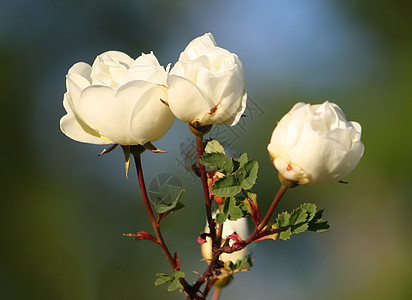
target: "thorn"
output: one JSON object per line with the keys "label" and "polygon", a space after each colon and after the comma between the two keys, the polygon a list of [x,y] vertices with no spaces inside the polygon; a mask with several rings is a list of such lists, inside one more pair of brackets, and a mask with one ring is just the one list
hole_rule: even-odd
{"label": "thorn", "polygon": [[106,148],[99,154],[98,155],[98,156],[102,156],[102,155],[110,152],[115,149],[118,145],[119,144],[115,144],[111,146],[107,148]]}
{"label": "thorn", "polygon": [[123,233],[123,236],[134,237],[138,236],[138,234],[128,233]]}
{"label": "thorn", "polygon": [[345,184],[349,184],[350,183],[342,180],[340,180],[339,183]]}
{"label": "thorn", "polygon": [[122,144],[123,153],[124,151],[125,161],[125,167],[126,175],[126,179],[128,179],[128,175],[130,164],[130,146],[123,146]]}
{"label": "thorn", "polygon": [[144,147],[144,148],[151,151],[155,153],[167,153],[167,151],[164,151],[157,148],[150,142],[148,142],[142,146]]}

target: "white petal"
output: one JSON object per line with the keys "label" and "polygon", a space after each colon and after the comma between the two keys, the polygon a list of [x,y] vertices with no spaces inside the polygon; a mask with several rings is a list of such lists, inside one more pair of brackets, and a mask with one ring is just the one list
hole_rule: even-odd
{"label": "white petal", "polygon": [[115,143],[123,145],[133,145],[138,144],[134,138],[130,127],[132,114],[136,106],[143,107],[145,93],[153,89],[153,84],[143,81],[132,81],[122,86],[116,91],[108,87],[102,86],[92,86],[85,89],[81,95],[79,112],[84,120],[92,127],[111,140]]}
{"label": "white petal", "polygon": [[297,164],[309,174],[311,183],[327,183],[336,182],[342,179],[334,172],[339,166],[347,153],[347,150],[337,141],[325,138],[321,138],[305,143],[300,143],[295,147],[289,151],[291,161]]}
{"label": "white petal", "polygon": [[181,54],[179,58],[179,60],[188,60],[195,59],[200,56],[206,51],[211,48],[216,47],[216,42],[212,34],[211,33],[207,33],[202,36],[197,38],[196,38],[190,42],[186,48]]}
{"label": "white petal", "polygon": [[165,84],[165,80],[166,74],[164,67],[160,65],[152,51],[150,54],[143,54],[135,60],[128,71],[126,76],[124,80],[124,83],[135,80],[145,80],[157,84]]}
{"label": "white petal", "polygon": [[174,115],[183,122],[191,123],[192,121],[199,120],[214,106],[212,102],[205,97],[195,84],[194,84],[189,80],[179,76],[171,75],[166,79],[169,87],[169,106]]}
{"label": "white petal", "polygon": [[81,75],[77,73],[69,73],[66,77],[66,85],[67,91],[70,95],[71,100],[74,107],[77,107],[81,92],[87,87],[90,86],[90,82],[86,78]]}
{"label": "white petal", "polygon": [[86,124],[77,118],[70,106],[70,104],[67,98],[67,94],[65,94],[63,104],[67,112],[67,114],[61,118],[60,123],[60,128],[63,133],[67,136],[74,140],[81,142],[95,144],[111,144],[114,143],[106,139],[100,137],[99,133],[92,129]]}
{"label": "white petal", "polygon": [[122,52],[116,51],[108,51],[98,56],[95,60],[92,66],[91,76],[93,85],[99,84],[109,86],[113,88],[119,87],[123,81],[131,64],[133,64],[133,59],[126,54]]}
{"label": "white petal", "polygon": [[132,134],[137,143],[142,145],[148,142],[153,142],[163,137],[173,124],[175,117],[168,106],[160,101],[162,100],[167,101],[167,95],[163,88],[153,85],[152,84],[152,88],[148,89],[141,98],[141,102],[144,103],[143,108],[140,102],[135,108],[132,114],[131,125]]}
{"label": "white petal", "polygon": [[83,77],[90,82],[91,82],[90,74],[91,72],[91,67],[89,64],[82,62],[80,62],[75,64],[69,69],[68,74],[78,74]]}

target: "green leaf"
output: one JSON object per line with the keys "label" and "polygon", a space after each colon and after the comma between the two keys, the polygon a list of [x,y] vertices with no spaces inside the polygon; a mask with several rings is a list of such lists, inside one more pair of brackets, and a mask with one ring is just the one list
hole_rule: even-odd
{"label": "green leaf", "polygon": [[235,198],[234,197],[230,197],[229,199],[228,216],[229,220],[233,221],[238,219],[242,217],[243,216],[243,212],[242,210],[236,202]]}
{"label": "green leaf", "polygon": [[213,152],[215,153],[208,153],[203,155],[201,159],[201,163],[205,166],[217,171],[220,171],[224,173],[230,174],[233,170],[233,164],[232,160],[223,153]]}
{"label": "green leaf", "polygon": [[165,283],[170,282],[174,279],[172,277],[167,274],[161,273],[157,273],[156,276],[160,277],[158,278],[157,278],[154,284],[157,286],[158,285],[164,284]]}
{"label": "green leaf", "polygon": [[289,213],[285,212],[283,212],[279,214],[277,218],[277,224],[279,228],[284,228],[290,225],[290,217]]}
{"label": "green leaf", "polygon": [[180,280],[176,278],[174,279],[173,279],[171,283],[169,285],[167,289],[169,291],[173,291],[180,287],[181,287],[181,285],[179,281]]}
{"label": "green leaf", "polygon": [[323,232],[328,231],[330,226],[326,220],[322,219],[323,209],[322,209],[317,212],[309,224],[308,230],[310,231],[319,232]]}
{"label": "green leaf", "polygon": [[235,178],[231,175],[223,177],[215,181],[212,187],[212,191],[213,195],[221,197],[229,197],[237,195],[241,190],[241,188],[238,184]]}
{"label": "green leaf", "polygon": [[246,271],[250,269],[253,265],[251,257],[248,255],[237,261],[236,262],[234,265],[235,270],[244,271]]}
{"label": "green leaf", "polygon": [[249,160],[241,167],[239,167],[235,174],[236,177],[241,186],[246,190],[251,189],[255,183],[257,178],[258,170],[259,166],[257,161],[253,160]]}
{"label": "green leaf", "polygon": [[240,168],[244,168],[243,167],[248,161],[249,160],[248,157],[247,153],[243,153],[243,155],[242,153],[238,159],[234,159],[233,161],[234,161],[235,168],[236,170]]}
{"label": "green leaf", "polygon": [[291,228],[290,228],[285,231],[280,232],[279,237],[279,239],[285,240],[285,241],[289,239],[290,239],[291,233],[292,235],[291,230]]}
{"label": "green leaf", "polygon": [[156,212],[160,214],[165,213],[173,212],[178,210],[184,207],[184,205],[180,202],[182,198],[185,191],[184,189],[181,189],[175,200],[171,200],[169,203],[165,203],[159,198],[155,198],[153,202],[154,202],[154,207]]}
{"label": "green leaf", "polygon": [[284,212],[278,215],[276,226],[279,228],[286,230],[280,233],[279,238],[285,240],[289,239],[291,234],[298,234],[307,231],[323,232],[329,230],[329,226],[326,220],[322,219],[323,209],[316,211],[316,205],[309,203],[304,203],[290,213]]}
{"label": "green leaf", "polygon": [[303,232],[307,230],[309,226],[308,223],[301,223],[301,224],[293,226],[292,229],[293,234],[298,234]]}
{"label": "green leaf", "polygon": [[224,223],[227,219],[233,221],[243,217],[243,211],[240,207],[241,203],[237,203],[235,198],[233,197],[228,197],[230,198],[226,198],[224,203],[221,208],[221,210],[216,216],[216,222],[220,224]]}
{"label": "green leaf", "polygon": [[225,151],[222,145],[216,140],[209,140],[205,148],[205,153],[221,153],[225,154]]}
{"label": "green leaf", "polygon": [[300,207],[292,211],[290,218],[290,225],[294,225],[306,222],[307,218],[307,213],[306,209]]}
{"label": "green leaf", "polygon": [[307,211],[308,215],[308,217],[307,221],[310,222],[314,217],[316,213],[317,208],[315,204],[311,203],[304,203],[300,206],[303,208]]}
{"label": "green leaf", "polygon": [[216,222],[220,224],[224,223],[227,220],[228,216],[227,211],[226,213],[224,212],[219,212],[216,216]]}
{"label": "green leaf", "polygon": [[183,278],[185,277],[185,273],[182,271],[176,271],[173,275],[174,278]]}

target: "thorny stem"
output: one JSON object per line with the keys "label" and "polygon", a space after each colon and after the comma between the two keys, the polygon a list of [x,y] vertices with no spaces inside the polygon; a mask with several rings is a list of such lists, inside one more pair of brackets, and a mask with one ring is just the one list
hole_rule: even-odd
{"label": "thorny stem", "polygon": [[219,244],[217,239],[215,223],[212,217],[211,208],[211,200],[209,196],[209,190],[207,182],[207,178],[205,168],[201,163],[200,161],[203,155],[203,137],[199,136],[196,136],[196,140],[197,152],[199,167],[204,194],[206,211],[206,215],[209,228],[211,237],[214,247],[217,247],[221,245]]}
{"label": "thorny stem", "polygon": [[257,226],[255,228],[252,234],[245,241],[246,244],[252,243],[254,239],[268,223],[276,208],[282,197],[288,188],[283,185],[282,184],[277,193],[262,222]]}
{"label": "thorny stem", "polygon": [[[159,244],[167,258],[174,272],[178,271],[180,269],[176,261],[171,254],[165,242],[161,233],[160,228],[159,222],[156,222],[156,220],[150,203],[146,189],[141,162],[140,154],[136,154],[138,155],[134,155],[135,160],[135,164],[138,176],[138,179],[143,198],[152,226],[155,231]],[[192,288],[183,277],[180,281],[189,299],[194,299],[194,293]]]}
{"label": "thorny stem", "polygon": [[[198,156],[199,166],[204,194],[207,220],[210,231],[210,236],[213,242],[212,258],[207,269],[198,279],[194,285],[190,285],[183,277],[180,280],[188,300],[198,300],[205,299],[214,284],[216,280],[210,277],[217,272],[219,272],[219,256],[224,252],[230,253],[241,249],[233,249],[228,244],[228,239],[222,246],[223,223],[218,228],[218,232],[216,232],[216,227],[215,222],[212,217],[211,208],[211,199],[209,196],[209,190],[205,168],[200,162],[203,152],[203,138],[196,135],[197,152]],[[134,154],[136,168],[138,175],[138,179],[144,201],[152,226],[156,233],[159,244],[167,258],[174,272],[180,270],[178,263],[171,254],[164,240],[160,230],[160,223],[161,217],[156,220],[146,190],[141,163],[140,154]],[[252,234],[245,240],[242,248],[251,243],[256,239],[264,228],[268,223],[276,208],[280,200],[288,188],[282,184],[279,190],[273,201],[262,222],[257,223]],[[218,300],[221,293],[221,288],[216,288],[211,300]],[[206,283],[202,294],[198,294],[203,283]]]}

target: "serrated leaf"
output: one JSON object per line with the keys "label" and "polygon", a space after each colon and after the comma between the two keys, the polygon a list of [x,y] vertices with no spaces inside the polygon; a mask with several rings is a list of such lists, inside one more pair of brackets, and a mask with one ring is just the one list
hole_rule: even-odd
{"label": "serrated leaf", "polygon": [[290,225],[300,224],[301,223],[306,222],[307,218],[307,213],[306,209],[300,207],[292,211],[290,218]]}
{"label": "serrated leaf", "polygon": [[291,228],[290,228],[285,231],[280,232],[279,235],[279,239],[285,240],[285,241],[289,239],[290,239],[291,233],[292,235],[291,230]]}
{"label": "serrated leaf", "polygon": [[237,195],[241,190],[241,188],[238,184],[235,179],[232,175],[230,175],[218,179],[215,181],[212,187],[212,194],[216,196],[223,197],[229,197]]}
{"label": "serrated leaf", "polygon": [[327,221],[323,219],[322,220],[323,209],[317,211],[314,217],[309,224],[308,230],[310,231],[319,232],[324,232],[329,230],[329,225]]}
{"label": "serrated leaf", "polygon": [[259,167],[258,162],[254,160],[249,160],[242,166],[244,167],[239,167],[235,174],[238,181],[243,188],[243,189],[247,190],[252,188],[256,181]]}
{"label": "serrated leaf", "polygon": [[292,233],[294,234],[298,234],[304,232],[308,229],[308,223],[302,223],[300,224],[292,227]]}
{"label": "serrated leaf", "polygon": [[328,231],[330,227],[326,220],[320,219],[319,218],[316,222],[312,223],[309,224],[308,230],[310,231],[319,232],[323,232]]}
{"label": "serrated leaf", "polygon": [[316,213],[317,208],[315,204],[311,203],[304,203],[300,206],[305,209],[306,209],[307,213],[308,213],[308,217],[307,221],[310,222],[314,217]]}
{"label": "serrated leaf", "polygon": [[205,148],[205,153],[221,153],[225,154],[225,151],[222,145],[216,140],[211,140],[210,142],[209,140]]}
{"label": "serrated leaf", "polygon": [[226,197],[224,204],[222,205],[221,210],[216,216],[216,222],[220,224],[224,223],[227,219],[233,221],[243,217],[243,212],[241,208],[239,207],[241,204],[240,202],[239,205],[234,197],[228,197],[227,199]]}
{"label": "serrated leaf", "polygon": [[216,216],[216,222],[220,224],[224,223],[227,219],[228,218],[228,214],[223,212],[219,212]]}
{"label": "serrated leaf", "polygon": [[250,269],[253,265],[251,257],[248,255],[243,258],[239,260],[237,260],[234,267],[235,267],[235,270],[244,271],[246,271]]}
{"label": "serrated leaf", "polygon": [[228,200],[229,203],[227,212],[228,212],[229,218],[231,221],[236,220],[242,217],[243,215],[242,211],[237,204],[237,203],[234,197],[230,197]]}
{"label": "serrated leaf", "polygon": [[215,153],[212,153],[204,154],[201,159],[201,163],[205,166],[210,168],[214,170],[229,174],[233,171],[233,164],[232,160],[223,153],[213,152]]}
{"label": "serrated leaf", "polygon": [[240,169],[238,168],[243,168],[243,167],[248,161],[249,160],[248,157],[247,153],[243,153],[243,155],[242,153],[238,159],[234,159],[235,170]]}
{"label": "serrated leaf", "polygon": [[153,202],[154,202],[154,207],[156,212],[160,214],[162,213],[166,213],[179,210],[180,209],[184,207],[184,206],[185,205],[180,202],[182,198],[185,191],[184,189],[181,189],[179,193],[176,198],[177,199],[172,200],[168,203],[164,203],[160,198],[156,198]]}
{"label": "serrated leaf", "polygon": [[284,228],[290,225],[290,217],[289,213],[285,212],[281,212],[283,213],[278,214],[277,220],[277,224],[279,228]]}

